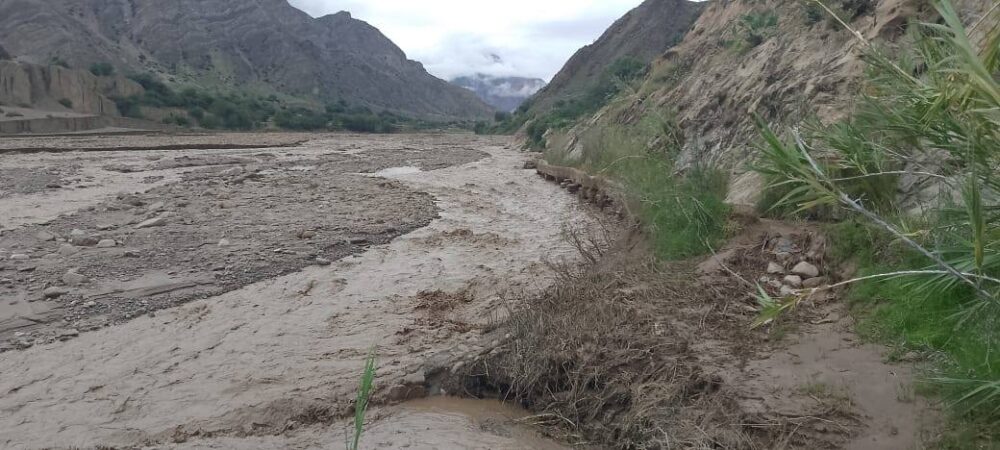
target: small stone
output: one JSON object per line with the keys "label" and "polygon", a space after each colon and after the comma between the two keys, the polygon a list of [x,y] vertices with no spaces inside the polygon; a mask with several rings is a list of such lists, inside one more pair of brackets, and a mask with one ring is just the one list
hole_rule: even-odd
{"label": "small stone", "polygon": [[43,292],[44,298],[57,298],[67,294],[70,292],[68,288],[62,287],[53,286],[53,287],[46,288]]}
{"label": "small stone", "polygon": [[62,244],[57,252],[60,255],[65,257],[74,255],[80,252],[80,249],[71,244]]}
{"label": "small stone", "polygon": [[776,275],[784,274],[785,270],[783,266],[774,262],[769,262],[767,270],[767,273],[772,274],[778,274]]}
{"label": "small stone", "polygon": [[97,305],[98,304],[94,301],[88,301],[82,306],[89,308],[96,307]]}
{"label": "small stone", "polygon": [[811,278],[803,281],[803,288],[815,289],[828,284],[828,277],[817,277],[815,278]]}
{"label": "small stone", "polygon": [[418,371],[403,378],[403,383],[407,385],[423,385],[426,381],[425,375],[422,372]]}
{"label": "small stone", "polygon": [[37,233],[36,234],[36,238],[44,242],[54,241],[57,237],[55,235],[47,231],[42,230]]}
{"label": "small stone", "polygon": [[70,234],[71,237],[82,237],[87,235],[88,234],[84,231],[79,229],[73,229]]}
{"label": "small stone", "polygon": [[112,248],[117,246],[117,242],[115,240],[111,239],[103,239],[98,242],[97,245],[98,248]]}
{"label": "small stone", "polygon": [[88,278],[76,272],[71,270],[62,276],[62,281],[66,284],[70,286],[79,286],[88,282]]}
{"label": "small stone", "polygon": [[332,263],[333,262],[328,259],[320,257],[316,257],[318,258],[315,258],[315,262],[317,265],[324,266],[328,266],[332,264]]}
{"label": "small stone", "polygon": [[110,224],[101,224],[97,226],[98,231],[99,230],[104,231],[110,230],[114,228],[114,225]]}
{"label": "small stone", "polygon": [[144,221],[137,225],[136,228],[141,229],[155,227],[159,227],[165,225],[167,222],[166,218],[162,217],[158,217]]}
{"label": "small stone", "polygon": [[523,169],[528,170],[533,170],[537,169],[538,165],[538,164],[537,160],[529,160],[524,163],[523,168]]}
{"label": "small stone", "polygon": [[798,264],[793,268],[792,272],[797,275],[799,275],[807,279],[812,278],[818,277],[820,273],[819,269],[814,265],[804,261]]}
{"label": "small stone", "polygon": [[302,231],[299,236],[302,239],[311,239],[315,237],[316,237],[316,232],[311,230],[305,230],[307,231]]}
{"label": "small stone", "polygon": [[89,236],[72,236],[69,241],[73,245],[81,247],[90,247],[95,246],[100,242],[97,238]]}
{"label": "small stone", "polygon": [[240,175],[244,172],[243,171],[242,167],[237,166],[226,170],[220,173],[220,176],[226,177],[231,176],[236,176]]}
{"label": "small stone", "polygon": [[61,330],[57,335],[57,339],[64,340],[79,336],[79,331],[75,329],[69,329],[67,330]]}
{"label": "small stone", "polygon": [[230,247],[233,245],[231,241],[227,239],[224,238],[219,241],[218,244],[219,247]]}
{"label": "small stone", "polygon": [[785,284],[794,288],[801,287],[803,282],[801,277],[796,275],[788,275],[783,280]]}
{"label": "small stone", "polygon": [[783,297],[787,297],[794,296],[797,292],[792,288],[788,286],[783,285],[780,290],[780,295]]}
{"label": "small stone", "polygon": [[14,254],[10,256],[10,260],[17,261],[26,261],[30,259],[30,256],[26,254]]}

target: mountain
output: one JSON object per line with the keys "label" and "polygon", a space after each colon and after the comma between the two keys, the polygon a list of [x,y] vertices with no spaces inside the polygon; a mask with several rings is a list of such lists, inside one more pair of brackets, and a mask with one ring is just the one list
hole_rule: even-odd
{"label": "mountain", "polygon": [[317,99],[327,102],[344,101],[353,105],[435,119],[491,117],[492,109],[473,94],[428,74],[420,63],[411,60],[376,28],[352,17],[347,11],[315,19],[282,0],[1,0],[0,5],[0,43],[21,62],[46,64],[56,61],[75,68],[85,68],[97,62],[109,62],[121,72],[134,73],[151,72],[168,81],[209,86],[229,86]]}
{"label": "mountain", "polygon": [[523,102],[536,93],[546,85],[544,80],[536,78],[514,77],[496,77],[480,73],[470,76],[463,76],[453,79],[451,83],[474,92],[480,98],[498,110],[511,112],[518,108]]}
{"label": "mountain", "polygon": [[606,69],[618,60],[633,59],[647,64],[681,40],[709,2],[700,3],[684,0],[646,0],[614,23],[597,41],[578,50],[555,76],[549,84],[532,99],[532,111],[545,111],[558,101],[572,98],[591,88],[603,75]]}

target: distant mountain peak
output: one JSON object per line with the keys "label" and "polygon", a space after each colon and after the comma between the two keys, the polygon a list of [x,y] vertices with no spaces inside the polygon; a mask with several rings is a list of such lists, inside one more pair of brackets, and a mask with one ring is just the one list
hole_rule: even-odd
{"label": "distant mountain peak", "polygon": [[526,100],[543,88],[547,84],[544,80],[536,78],[520,77],[513,76],[503,77],[494,76],[482,73],[477,73],[470,75],[456,77],[451,82],[456,85],[472,91],[487,103],[502,111],[514,111]]}

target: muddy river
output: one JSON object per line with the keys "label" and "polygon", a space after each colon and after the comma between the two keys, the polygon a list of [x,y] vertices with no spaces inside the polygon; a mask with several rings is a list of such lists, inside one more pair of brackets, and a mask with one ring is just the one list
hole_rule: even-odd
{"label": "muddy river", "polygon": [[[0,448],[128,447],[149,448],[338,448],[343,445],[358,378],[369,348],[378,348],[377,391],[362,448],[562,448],[528,428],[525,412],[498,403],[433,396],[432,375],[490,350],[485,328],[505,310],[503,294],[539,290],[552,282],[545,261],[575,257],[572,247],[562,239],[565,227],[593,227],[593,217],[576,199],[522,168],[527,156],[508,147],[506,140],[462,135],[409,135],[378,137],[343,135],[224,135],[126,136],[5,139],[0,146],[0,355]],[[32,153],[3,153],[5,147],[42,149]]]}

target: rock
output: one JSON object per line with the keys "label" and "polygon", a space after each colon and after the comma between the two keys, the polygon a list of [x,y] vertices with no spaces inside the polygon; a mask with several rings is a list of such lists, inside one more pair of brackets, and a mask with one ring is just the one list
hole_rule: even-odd
{"label": "rock", "polygon": [[798,264],[792,269],[792,273],[799,275],[806,279],[818,277],[820,273],[819,269],[814,265],[810,263],[803,261]]}
{"label": "rock", "polygon": [[425,384],[426,380],[424,373],[419,371],[406,376],[402,379],[403,383],[407,385],[417,385],[422,386]]}
{"label": "rock", "polygon": [[30,260],[30,256],[26,254],[12,254],[9,259],[13,261],[25,261]]}
{"label": "rock", "polygon": [[97,245],[98,248],[112,248],[117,246],[117,242],[115,240],[111,239],[103,239],[98,242]]}
{"label": "rock", "polygon": [[101,224],[97,226],[97,229],[101,231],[105,231],[113,229],[115,226],[111,224]]}
{"label": "rock", "polygon": [[48,231],[43,230],[36,233],[36,238],[44,242],[54,241],[56,238],[56,236]]}
{"label": "rock", "polygon": [[71,237],[80,237],[87,236],[87,234],[85,231],[78,229],[73,229],[70,234]]}
{"label": "rock", "polygon": [[328,259],[320,257],[316,257],[318,258],[315,258],[315,262],[317,265],[324,266],[328,266],[332,264],[332,263],[333,262]]}
{"label": "rock", "polygon": [[299,238],[304,239],[311,239],[315,237],[316,237],[316,232],[311,230],[305,230],[307,231],[303,231],[299,234]]}
{"label": "rock", "polygon": [[827,285],[829,281],[827,277],[818,277],[812,278],[803,281],[803,287],[805,288],[814,289],[823,286]]}
{"label": "rock", "polygon": [[100,242],[97,238],[90,236],[72,236],[69,241],[73,245],[80,247],[90,247],[95,246]]}
{"label": "rock", "polygon": [[365,245],[369,243],[368,239],[364,238],[355,238],[348,241],[353,245]]}
{"label": "rock", "polygon": [[796,291],[792,288],[788,286],[783,285],[780,290],[780,295],[783,297],[788,297],[796,295]]}
{"label": "rock", "polygon": [[529,160],[524,163],[523,168],[524,169],[529,170],[533,170],[537,169],[538,165],[537,160]]}
{"label": "rock", "polygon": [[219,241],[218,244],[219,247],[230,247],[233,245],[231,241],[227,239],[224,238]]}
{"label": "rock", "polygon": [[66,284],[70,286],[79,286],[88,282],[88,278],[72,270],[65,273],[61,280]]}
{"label": "rock", "polygon": [[774,262],[770,262],[767,269],[767,273],[772,274],[780,275],[785,273],[784,267]]}
{"label": "rock", "polygon": [[96,307],[97,305],[98,304],[94,301],[88,301],[82,306],[89,308]]}
{"label": "rock", "polygon": [[785,237],[779,237],[775,243],[774,248],[775,253],[794,253],[798,252],[797,246],[789,239]]}
{"label": "rock", "polygon": [[155,227],[159,227],[165,225],[167,222],[166,218],[162,217],[158,217],[144,221],[137,225],[136,228],[141,229]]}
{"label": "rock", "polygon": [[64,340],[79,336],[79,331],[75,329],[70,329],[66,330],[63,330],[57,333],[57,339]]}
{"label": "rock", "polygon": [[401,402],[426,397],[427,393],[423,385],[397,385],[390,389],[388,396],[389,400],[393,402]]}
{"label": "rock", "polygon": [[803,282],[801,277],[797,275],[788,275],[783,280],[785,284],[794,288],[798,288],[801,287]]}
{"label": "rock", "polygon": [[43,292],[44,298],[57,298],[67,294],[71,291],[64,287],[53,286],[53,287],[46,288]]}
{"label": "rock", "polygon": [[80,249],[75,246],[71,244],[62,244],[57,252],[61,256],[66,257],[74,255],[80,252]]}

